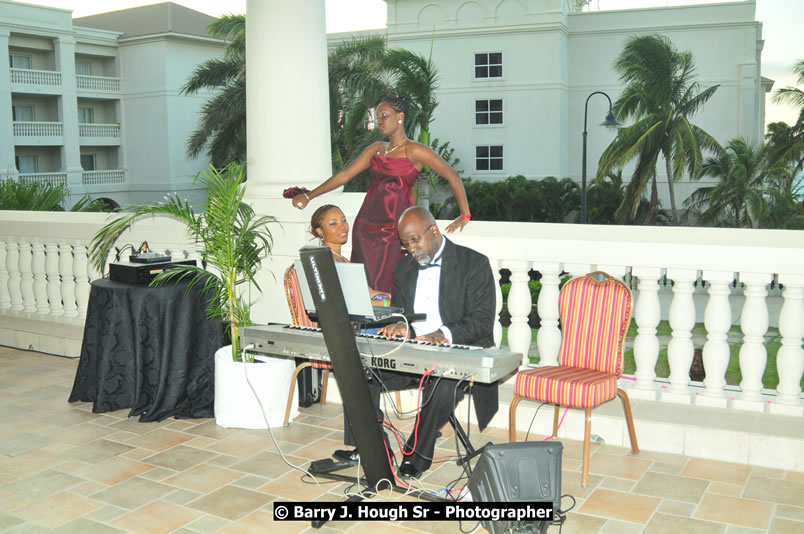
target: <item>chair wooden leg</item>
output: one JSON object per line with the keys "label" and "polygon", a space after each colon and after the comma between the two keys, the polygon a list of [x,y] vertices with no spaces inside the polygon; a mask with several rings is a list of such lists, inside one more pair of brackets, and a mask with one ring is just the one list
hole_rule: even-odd
{"label": "chair wooden leg", "polygon": [[582,487],[586,487],[588,485],[589,463],[591,428],[591,408],[588,406],[585,410],[585,422],[584,439],[583,452],[582,483]]}
{"label": "chair wooden leg", "polygon": [[396,406],[398,410],[402,411],[401,404],[402,403],[401,399],[401,395],[399,390],[398,390],[394,393],[396,393],[395,398],[396,396]]}
{"label": "chair wooden leg", "polygon": [[627,393],[623,390],[618,388],[617,394],[620,398],[622,402],[627,424],[631,445],[632,453],[636,455],[639,451],[631,409],[629,399]]}
{"label": "chair wooden leg", "polygon": [[554,414],[553,428],[552,437],[553,439],[557,439],[557,433],[559,421],[559,417],[560,407],[558,404],[555,405]]}
{"label": "chair wooden leg", "polygon": [[330,373],[329,369],[322,369],[323,373],[320,398],[320,403],[322,406],[326,405],[326,401],[327,389],[329,373]]}
{"label": "chair wooden leg", "polygon": [[509,415],[509,442],[512,443],[516,441],[516,408],[522,398],[521,396],[515,395],[512,400],[510,404]]}
{"label": "chair wooden leg", "polygon": [[306,367],[310,367],[311,365],[308,361],[298,365],[295,370],[291,380],[290,389],[288,397],[283,425],[286,426],[289,424],[289,419],[292,406],[293,397],[295,392],[295,388],[298,374]]}

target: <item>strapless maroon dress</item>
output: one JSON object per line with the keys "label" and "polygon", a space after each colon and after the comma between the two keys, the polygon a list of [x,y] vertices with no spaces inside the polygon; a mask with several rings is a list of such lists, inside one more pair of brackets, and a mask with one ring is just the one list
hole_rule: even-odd
{"label": "strapless maroon dress", "polygon": [[370,286],[377,290],[390,293],[392,289],[394,268],[403,255],[397,231],[397,222],[403,211],[413,205],[412,191],[419,172],[408,158],[391,158],[376,154],[371,161],[369,171],[372,181],[363,203],[353,223],[353,233],[351,261],[355,263],[364,263]]}

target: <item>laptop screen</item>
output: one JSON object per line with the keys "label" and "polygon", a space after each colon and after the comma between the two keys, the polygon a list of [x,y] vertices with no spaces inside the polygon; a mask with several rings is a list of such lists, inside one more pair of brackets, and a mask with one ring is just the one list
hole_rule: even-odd
{"label": "laptop screen", "polygon": [[[340,283],[349,317],[354,320],[374,319],[375,315],[363,264],[354,263],[335,262],[336,272]],[[316,315],[314,302],[301,261],[296,259],[294,263],[305,309],[308,314]]]}

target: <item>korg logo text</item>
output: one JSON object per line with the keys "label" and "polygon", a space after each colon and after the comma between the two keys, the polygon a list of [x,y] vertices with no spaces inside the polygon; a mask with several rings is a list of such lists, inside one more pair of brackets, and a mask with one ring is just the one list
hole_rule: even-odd
{"label": "korg logo text", "polygon": [[395,359],[379,357],[371,357],[371,366],[374,367],[389,369],[395,369],[397,368]]}

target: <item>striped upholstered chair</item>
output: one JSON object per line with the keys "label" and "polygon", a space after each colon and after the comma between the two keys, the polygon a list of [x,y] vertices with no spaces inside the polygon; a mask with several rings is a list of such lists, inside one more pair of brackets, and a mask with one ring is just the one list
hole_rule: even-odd
{"label": "striped upholstered chair", "polygon": [[[317,323],[311,320],[305,311],[295,267],[291,265],[284,273],[284,285],[293,324],[299,326],[317,327]],[[298,375],[304,368],[309,367],[321,369],[323,373],[320,398],[321,405],[325,405],[329,372],[332,368],[331,363],[317,360],[309,360],[298,365],[295,370],[292,379],[285,413],[284,426],[288,425]]]}
{"label": "striped upholstered chair", "polygon": [[[586,486],[588,482],[591,421],[591,409],[618,396],[622,400],[633,454],[639,452],[628,396],[618,385],[618,379],[621,374],[625,339],[632,313],[632,293],[626,285],[605,273],[597,272],[569,280],[560,291],[559,310],[562,327],[562,339],[559,356],[559,365],[542,367],[522,371],[517,375],[514,396],[510,406],[509,438],[512,443],[516,438],[516,407],[522,398],[555,404],[553,438],[557,434],[559,406],[585,409],[584,453],[581,483]],[[599,282],[594,276],[604,279]]]}

